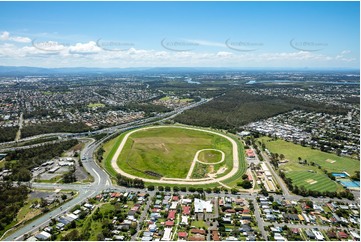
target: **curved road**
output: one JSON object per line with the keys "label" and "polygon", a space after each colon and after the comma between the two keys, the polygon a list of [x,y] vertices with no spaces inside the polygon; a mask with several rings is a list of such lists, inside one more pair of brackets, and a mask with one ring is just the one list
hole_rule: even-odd
{"label": "curved road", "polygon": [[200,185],[213,183],[222,181],[232,177],[232,176],[236,174],[239,168],[239,161],[238,146],[236,142],[231,138],[223,134],[207,130],[195,128],[179,126],[154,126],[152,127],[147,127],[131,131],[125,135],[122,141],[111,160],[111,164],[114,170],[120,174],[129,178],[135,179],[140,177],[129,174],[125,172],[118,167],[117,162],[119,156],[129,136],[134,133],[141,130],[146,130],[148,129],[169,127],[182,128],[199,131],[210,133],[218,135],[227,139],[231,142],[232,146],[233,162],[233,167],[231,172],[222,177],[208,180],[188,179],[162,180],[139,178],[146,182],[150,182],[168,184],[176,184],[180,185],[190,183],[193,185]]}
{"label": "curved road", "polygon": [[45,227],[49,222],[51,218],[57,217],[73,208],[74,206],[83,202],[88,198],[93,197],[101,192],[105,189],[110,188],[115,188],[111,184],[110,179],[108,175],[104,170],[99,167],[93,159],[92,155],[94,151],[97,146],[94,139],[87,143],[81,154],[81,157],[84,158],[83,163],[84,168],[94,177],[94,182],[90,184],[86,185],[80,184],[53,184],[33,183],[33,188],[52,189],[70,189],[78,191],[78,196],[64,204],[56,209],[46,214],[31,222],[25,226],[19,229],[4,240],[12,241],[17,240],[23,240],[23,235],[30,232],[38,231],[40,227]]}

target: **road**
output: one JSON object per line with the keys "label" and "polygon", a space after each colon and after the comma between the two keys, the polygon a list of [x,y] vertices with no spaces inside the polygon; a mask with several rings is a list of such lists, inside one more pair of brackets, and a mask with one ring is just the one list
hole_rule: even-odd
{"label": "road", "polygon": [[80,156],[87,159],[83,164],[84,168],[94,177],[94,181],[91,185],[73,184],[45,184],[35,183],[32,185],[34,188],[63,189],[69,189],[78,191],[78,196],[66,203],[62,205],[62,210],[60,207],[41,217],[31,222],[18,230],[10,236],[4,239],[10,241],[17,240],[21,240],[24,234],[33,232],[38,231],[39,227],[43,227],[47,225],[51,218],[57,217],[73,208],[74,206],[83,202],[89,198],[94,196],[99,193],[108,188],[115,188],[111,184],[110,179],[108,175],[104,170],[99,167],[93,159],[92,155],[96,147],[94,139],[87,143]]}
{"label": "road", "polygon": [[254,198],[251,200],[253,201],[254,209],[254,214],[259,228],[263,239],[266,240],[267,240],[267,233],[264,228],[265,224],[264,225],[264,221],[261,216],[260,211],[261,211],[256,199]]}
{"label": "road", "polygon": [[19,117],[19,128],[16,134],[15,141],[16,143],[21,137],[21,130],[23,126],[23,114],[22,111]]}
{"label": "road", "polygon": [[148,196],[146,204],[142,213],[139,218],[139,221],[137,225],[137,231],[131,238],[132,241],[136,241],[139,236],[141,229],[143,225],[144,220],[147,218],[148,212],[149,209],[152,202],[152,199],[149,197]]}

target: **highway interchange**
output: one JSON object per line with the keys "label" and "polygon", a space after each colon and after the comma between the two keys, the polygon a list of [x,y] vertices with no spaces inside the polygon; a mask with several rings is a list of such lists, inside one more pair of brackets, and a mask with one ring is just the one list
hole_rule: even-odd
{"label": "highway interchange", "polygon": [[[144,192],[144,189],[127,188],[112,184],[110,177],[95,161],[93,157],[94,151],[105,141],[112,137],[127,130],[136,128],[173,118],[176,115],[186,110],[204,103],[211,100],[203,100],[190,106],[173,111],[169,113],[146,119],[93,132],[93,134],[105,133],[109,134],[97,142],[93,139],[83,137],[88,133],[70,134],[48,134],[37,136],[37,138],[42,137],[58,135],[65,137],[71,137],[81,139],[87,139],[88,141],[81,153],[84,168],[89,172],[94,179],[94,182],[90,184],[56,184],[32,183],[32,188],[43,189],[64,189],[78,191],[78,196],[59,207],[30,222],[24,226],[18,229],[9,236],[1,239],[8,241],[23,240],[25,234],[30,234],[46,226],[51,220],[71,210],[74,206],[83,202],[107,189],[111,189],[123,191]],[[263,227],[268,225],[261,217],[259,208],[256,201],[257,193],[228,194],[222,193],[211,193],[206,196],[230,196],[234,197],[239,196],[243,198],[252,200],[255,207],[255,216],[261,232],[263,239],[267,241],[267,234]],[[274,195],[275,198],[283,199],[296,200],[304,198],[300,196],[290,194],[287,188],[282,182],[278,175],[271,169],[273,174],[281,186],[284,195]],[[331,200],[328,198],[320,198],[308,197],[314,201],[324,202]],[[359,203],[359,194],[356,201],[350,201],[343,199],[338,201]],[[152,196],[155,194],[155,191],[146,191]],[[323,226],[313,226],[323,230]],[[190,194],[190,192],[182,192],[182,194]],[[331,199],[337,202],[338,199]],[[136,240],[136,237],[131,238]],[[35,145],[27,147],[33,147]]]}

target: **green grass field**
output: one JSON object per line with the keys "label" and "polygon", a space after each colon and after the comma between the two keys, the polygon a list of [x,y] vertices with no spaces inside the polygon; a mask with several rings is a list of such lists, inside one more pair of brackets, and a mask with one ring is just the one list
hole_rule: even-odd
{"label": "green grass field", "polygon": [[[291,178],[293,185],[297,185],[298,187],[303,186],[307,189],[318,191],[341,191],[343,190],[342,186],[330,179],[323,171],[324,168],[329,172],[339,172],[346,171],[352,176],[356,170],[360,170],[359,162],[350,158],[342,157],[332,154],[323,152],[289,142],[280,139],[273,141],[267,137],[261,137],[259,140],[265,143],[267,149],[273,153],[283,154],[289,162],[279,165],[279,168],[284,170],[286,174],[286,177]],[[299,164],[298,157],[302,157],[302,160],[307,160],[308,164],[309,165]],[[318,166],[312,166],[310,162],[313,162],[320,165],[322,169],[319,169]],[[329,161],[335,161],[334,163],[330,163]],[[312,178],[315,182],[311,181]]]}
{"label": "green grass field", "polygon": [[92,108],[105,107],[105,105],[101,103],[89,103],[87,106],[87,107]]}
{"label": "green grass field", "polygon": [[336,182],[331,180],[326,176],[323,174],[313,173],[305,171],[294,171],[286,173],[286,176],[292,179],[293,184],[295,184],[299,187],[303,186],[308,190],[320,191],[321,192],[326,191],[330,191],[334,192],[339,190],[340,186]]}
{"label": "green grass field", "polygon": [[162,101],[166,101],[170,100],[170,97],[168,96],[166,96],[160,99]]}
{"label": "green grass field", "polygon": [[184,99],[180,99],[180,102],[191,102],[195,99],[186,98],[182,98]]}
{"label": "green grass field", "polygon": [[221,161],[222,157],[222,153],[218,152],[220,151],[212,150],[204,150],[199,153],[198,159],[203,162],[208,163],[215,163]]}
{"label": "green grass field", "polygon": [[[118,164],[121,169],[130,174],[136,175],[140,177],[157,179],[155,177],[142,172],[149,171],[155,172],[165,177],[176,178],[185,178],[187,175],[192,162],[197,151],[203,149],[217,149],[222,150],[225,154],[225,161],[223,165],[231,166],[226,170],[230,171],[232,167],[232,154],[231,143],[223,137],[216,135],[200,131],[171,127],[165,127],[139,131],[131,135],[128,139],[118,159]],[[215,169],[218,167],[215,164]]]}
{"label": "green grass field", "polygon": [[[337,155],[324,152],[308,147],[305,147],[288,142],[279,139],[275,141],[270,141],[270,138],[266,137],[262,137],[260,140],[264,142],[268,150],[273,153],[284,154],[286,159],[290,161],[289,163],[298,163],[298,157],[302,157],[302,160],[307,159],[308,163],[313,162],[320,165],[324,168],[331,172],[340,172],[345,171],[352,175],[357,171],[360,171],[360,165],[359,161],[351,158],[337,156]],[[335,161],[334,163],[328,162],[327,160],[331,161]]]}

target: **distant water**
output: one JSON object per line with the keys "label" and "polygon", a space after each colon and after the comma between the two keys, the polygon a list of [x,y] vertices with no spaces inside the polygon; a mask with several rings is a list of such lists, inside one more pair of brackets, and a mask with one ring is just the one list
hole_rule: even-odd
{"label": "distant water", "polygon": [[292,81],[289,80],[252,80],[246,83],[247,84],[265,83],[270,83],[268,82],[277,83],[288,83]]}
{"label": "distant water", "polygon": [[194,81],[192,81],[192,78],[187,78],[183,81],[185,81],[190,84],[200,84],[200,82]]}

